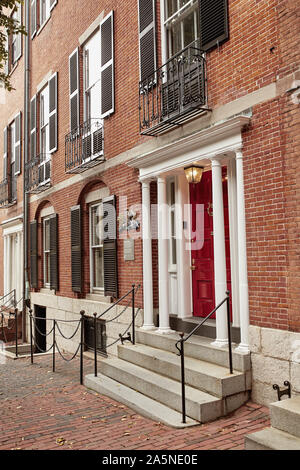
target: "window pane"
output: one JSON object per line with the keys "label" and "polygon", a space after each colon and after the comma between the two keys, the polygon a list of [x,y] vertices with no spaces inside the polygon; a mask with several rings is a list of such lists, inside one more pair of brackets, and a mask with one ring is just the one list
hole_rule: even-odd
{"label": "window pane", "polygon": [[179,6],[180,8],[187,4],[190,0],[179,0]]}
{"label": "window pane", "polygon": [[182,49],[181,36],[181,23],[179,22],[170,28],[171,32],[171,53],[172,57],[174,55]]}
{"label": "window pane", "polygon": [[184,26],[184,47],[188,46],[188,45],[196,39],[195,34],[195,29],[194,12],[191,12],[184,20],[183,24]]}
{"label": "window pane", "polygon": [[44,225],[44,251],[49,251],[50,249],[50,223],[49,219],[46,219]]}
{"label": "window pane", "polygon": [[45,254],[45,259],[44,257],[45,263],[45,277],[44,282],[45,284],[49,284],[50,282],[50,253],[48,252],[46,253]]}
{"label": "window pane", "polygon": [[103,288],[104,284],[103,275],[103,248],[101,247],[102,248],[97,248],[93,249],[93,272],[94,286],[92,287],[99,288]]}
{"label": "window pane", "polygon": [[96,206],[93,206],[91,210],[92,224],[92,246],[98,246],[102,244],[102,204],[100,204]]}
{"label": "window pane", "polygon": [[177,11],[178,7],[178,0],[167,0],[167,5],[166,18],[168,18],[174,14]]}

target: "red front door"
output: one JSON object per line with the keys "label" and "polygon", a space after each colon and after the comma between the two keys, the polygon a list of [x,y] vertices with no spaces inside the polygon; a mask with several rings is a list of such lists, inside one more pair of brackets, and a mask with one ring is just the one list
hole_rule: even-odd
{"label": "red front door", "polygon": [[[190,184],[190,199],[192,207],[192,230],[195,235],[196,231],[197,211],[202,204],[204,208],[204,217],[198,217],[198,223],[204,224],[203,230],[198,230],[197,233],[203,233],[203,241],[197,249],[191,251],[192,268],[193,304],[194,316],[206,317],[215,307],[214,274],[214,258],[213,235],[213,219],[212,196],[212,175],[211,171],[204,172],[200,184]],[[225,235],[227,278],[227,287],[230,291],[231,280],[230,265],[229,232],[228,199],[226,173],[224,168],[223,175],[223,190],[224,212]]]}

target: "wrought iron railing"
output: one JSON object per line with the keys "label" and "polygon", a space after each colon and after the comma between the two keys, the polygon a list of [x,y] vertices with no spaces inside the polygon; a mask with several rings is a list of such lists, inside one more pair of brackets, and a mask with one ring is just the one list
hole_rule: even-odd
{"label": "wrought iron railing", "polygon": [[16,289],[12,289],[11,291],[4,295],[0,298],[0,308],[5,307],[11,306],[16,307],[17,303],[16,302]]}
{"label": "wrought iron railing", "polygon": [[186,415],[185,392],[185,366],[184,345],[187,340],[210,318],[213,314],[217,312],[222,305],[226,303],[227,307],[227,317],[228,339],[229,368],[229,373],[233,374],[232,346],[231,336],[230,315],[230,292],[226,291],[226,296],[223,301],[218,304],[196,327],[184,338],[184,333],[180,333],[181,338],[175,345],[178,351],[181,358],[181,378],[182,400],[182,421],[185,425],[186,421]]}
{"label": "wrought iron railing", "polygon": [[104,161],[104,136],[102,120],[94,118],[85,122],[77,128],[71,131],[65,138],[65,169],[66,173],[81,173],[95,166]]}
{"label": "wrought iron railing", "polygon": [[15,176],[11,175],[4,179],[0,184],[0,208],[6,208],[16,203],[17,197],[17,180]]}
{"label": "wrought iron railing", "polygon": [[25,166],[25,188],[26,192],[31,193],[39,193],[44,191],[51,186],[51,154],[41,153],[29,161]]}
{"label": "wrought iron railing", "polygon": [[195,41],[170,59],[162,66],[155,71],[155,73],[139,83],[139,89],[140,133],[155,136],[167,131],[172,127],[181,125],[185,122],[208,110],[207,103],[206,68],[206,63],[203,52],[198,48],[198,41]]}

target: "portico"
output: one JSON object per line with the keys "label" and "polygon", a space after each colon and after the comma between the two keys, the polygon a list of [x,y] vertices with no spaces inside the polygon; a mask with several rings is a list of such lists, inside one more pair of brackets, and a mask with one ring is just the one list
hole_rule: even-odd
{"label": "portico", "polygon": [[[228,288],[231,292],[232,312],[232,325],[240,328],[241,340],[238,350],[249,353],[249,341],[248,337],[249,319],[244,188],[242,141],[242,129],[249,121],[248,117],[241,115],[193,134],[143,155],[139,155],[130,161],[129,165],[138,168],[142,185],[143,227],[144,329],[154,329],[153,310],[153,275],[151,242],[153,234],[151,230],[151,205],[150,182],[155,180],[157,191],[157,212],[159,324],[157,334],[167,334],[171,332],[170,323],[170,313],[174,314],[183,319],[195,316],[206,316],[219,303],[224,299]],[[202,166],[205,175],[199,185],[200,194],[202,190],[200,185],[206,184],[211,191],[211,200],[191,197],[191,191],[183,169],[192,164]],[[226,304],[217,313],[215,321],[216,337],[212,344],[221,347],[228,343],[226,316]],[[195,289],[199,290],[199,302],[205,302],[205,308],[199,310],[195,298]],[[211,220],[213,230],[208,226]],[[197,256],[200,262],[197,266]]]}

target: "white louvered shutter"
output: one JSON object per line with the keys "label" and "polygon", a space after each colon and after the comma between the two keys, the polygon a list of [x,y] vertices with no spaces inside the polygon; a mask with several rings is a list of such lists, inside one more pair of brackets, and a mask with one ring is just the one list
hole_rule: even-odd
{"label": "white louvered shutter", "polygon": [[101,118],[105,118],[114,112],[115,101],[114,96],[114,13],[112,10],[102,21],[100,24],[101,48]]}

